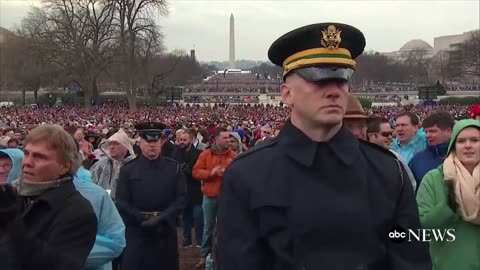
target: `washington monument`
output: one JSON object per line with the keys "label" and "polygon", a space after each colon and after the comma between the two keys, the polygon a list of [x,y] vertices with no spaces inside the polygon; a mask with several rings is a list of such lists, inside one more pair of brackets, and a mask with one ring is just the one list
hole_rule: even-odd
{"label": "washington monument", "polygon": [[235,40],[234,23],[234,19],[233,12],[230,17],[230,26],[229,45],[229,69],[235,69]]}

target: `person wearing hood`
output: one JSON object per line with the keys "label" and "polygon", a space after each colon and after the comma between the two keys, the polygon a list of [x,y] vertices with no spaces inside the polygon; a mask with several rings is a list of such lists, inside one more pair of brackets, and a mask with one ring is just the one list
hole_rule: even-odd
{"label": "person wearing hood", "polygon": [[241,154],[243,151],[243,147],[242,142],[240,136],[237,132],[231,132],[230,135],[230,141],[229,146],[231,150],[238,154]]}
{"label": "person wearing hood", "polygon": [[0,149],[0,184],[10,183],[19,178],[21,174],[21,163],[24,156],[23,150],[15,149]]}
{"label": "person wearing hood", "polygon": [[437,168],[428,172],[424,177],[420,184],[417,195],[417,201],[422,227],[427,228],[454,229],[455,240],[448,242],[430,242],[430,252],[435,270],[467,270],[480,269],[480,262],[479,258],[480,250],[480,129],[480,122],[472,119],[459,121],[454,125],[445,161]]}
{"label": "person wearing hood", "polygon": [[134,150],[126,133],[121,128],[98,147],[105,153],[105,157],[96,162],[90,169],[93,181],[98,185],[102,187],[109,192],[112,198],[115,199],[117,183],[120,169],[123,165],[135,157]]}
{"label": "person wearing hood", "polygon": [[93,183],[90,172],[81,166],[75,175],[73,182],[76,188],[92,205],[98,221],[96,239],[93,247],[85,263],[85,270],[112,270],[112,261],[121,254],[126,245],[125,234],[125,226],[121,217],[108,193],[101,187]]}
{"label": "person wearing hood", "polygon": [[431,115],[424,120],[422,124],[426,132],[427,144],[427,148],[419,153],[415,154],[408,164],[417,182],[417,187],[424,176],[431,170],[436,168],[441,164],[442,164],[446,156],[452,130],[455,123],[453,118],[448,112],[438,112]]}

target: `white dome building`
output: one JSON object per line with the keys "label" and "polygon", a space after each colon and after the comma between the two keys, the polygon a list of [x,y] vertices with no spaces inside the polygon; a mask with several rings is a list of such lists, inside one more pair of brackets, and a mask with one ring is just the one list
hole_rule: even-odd
{"label": "white dome building", "polygon": [[433,47],[429,44],[423,40],[419,39],[415,39],[406,43],[401,47],[399,51],[407,51],[416,50],[433,51]]}
{"label": "white dome building", "polygon": [[435,53],[433,47],[425,41],[420,39],[415,39],[409,41],[402,46],[398,51],[383,53],[382,54],[392,59],[397,60],[404,60],[406,56],[409,52],[416,51],[418,51],[424,53],[426,58],[430,58],[434,56]]}

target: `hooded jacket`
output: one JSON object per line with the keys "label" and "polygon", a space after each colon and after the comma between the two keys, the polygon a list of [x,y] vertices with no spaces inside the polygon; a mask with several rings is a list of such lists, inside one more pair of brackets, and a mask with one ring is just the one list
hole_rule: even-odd
{"label": "hooded jacket", "polygon": [[399,137],[392,141],[391,148],[393,150],[400,155],[403,159],[408,164],[415,154],[426,149],[427,144],[426,141],[426,134],[424,130],[420,128],[410,142],[406,145],[402,145],[399,140]]}
{"label": "hooded jacket", "polygon": [[92,205],[97,217],[97,233],[94,245],[86,261],[85,270],[112,270],[112,261],[121,254],[126,245],[125,234],[125,226],[112,200],[106,191],[92,182],[90,172],[82,167],[77,172],[76,176],[73,181],[75,187]]}
{"label": "hooded jacket", "polygon": [[[434,241],[430,242],[430,251],[433,265],[435,270],[467,270],[480,269],[480,226],[465,221],[456,213],[454,213],[448,205],[448,190],[444,180],[443,165],[428,172],[421,181],[417,194],[417,201],[421,223],[424,228],[439,229],[454,229],[455,241],[449,242],[443,241]],[[468,127],[476,127],[480,130],[480,122],[477,120],[461,120],[454,126],[448,148],[447,155],[452,151],[453,145],[460,131]]]}
{"label": "hooded jacket", "polygon": [[24,155],[23,151],[22,151],[18,149],[0,149],[0,154],[6,154],[12,161],[13,166],[12,167],[7,177],[7,183],[10,183],[19,178],[21,174],[21,165]]}
{"label": "hooded jacket", "polygon": [[417,187],[420,182],[427,173],[431,170],[436,168],[443,163],[445,159],[449,145],[449,141],[441,144],[435,145],[427,145],[426,149],[414,155],[408,164],[417,182]]}
{"label": "hooded jacket", "polygon": [[129,139],[123,130],[119,130],[104,142],[99,145],[99,149],[104,153],[104,157],[98,161],[90,168],[91,176],[94,182],[105,189],[111,191],[110,194],[113,199],[115,199],[116,189],[118,177],[119,169],[115,175],[114,165],[114,159],[110,155],[105,147],[107,142],[113,140],[118,142],[122,144],[128,151],[128,155],[121,163],[120,167],[135,157],[134,151]]}
{"label": "hooded jacket", "polygon": [[233,132],[229,134],[231,135],[230,136],[235,138],[238,142],[239,146],[237,150],[236,151],[237,154],[241,154],[243,151],[243,147],[240,135],[238,133],[234,132]]}

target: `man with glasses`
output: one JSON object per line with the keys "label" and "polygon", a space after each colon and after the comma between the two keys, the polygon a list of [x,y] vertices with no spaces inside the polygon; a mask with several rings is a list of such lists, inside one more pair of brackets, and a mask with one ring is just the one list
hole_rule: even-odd
{"label": "man with glasses", "polygon": [[[386,118],[374,117],[370,117],[367,122],[367,140],[372,143],[380,146],[388,150],[390,146],[393,139],[393,130],[389,122]],[[405,170],[412,185],[413,190],[416,191],[417,183],[413,174],[407,163],[401,158],[399,154],[394,151],[390,149],[391,152],[397,156],[397,158],[402,164]]]}
{"label": "man with glasses", "polygon": [[392,140],[393,142],[393,131],[394,131],[389,122],[386,118],[373,117],[368,119],[367,130],[367,140],[373,143],[381,146],[389,150]]}
{"label": "man with glasses", "polygon": [[272,127],[268,125],[265,125],[261,127],[260,132],[260,138],[257,138],[251,141],[250,146],[251,147],[255,146],[258,143],[265,141],[265,139],[271,138],[273,136],[273,132]]}

